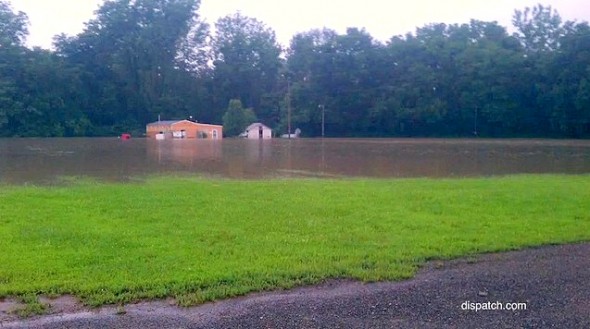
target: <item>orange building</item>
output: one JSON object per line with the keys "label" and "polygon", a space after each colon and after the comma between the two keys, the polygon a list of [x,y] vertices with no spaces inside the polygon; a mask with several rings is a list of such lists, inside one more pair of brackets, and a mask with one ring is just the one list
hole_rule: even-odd
{"label": "orange building", "polygon": [[151,123],[146,126],[146,134],[148,138],[164,139],[183,138],[188,138],[193,139],[197,138],[202,139],[223,139],[223,126],[219,125],[204,124],[187,120],[173,120],[171,121],[159,121]]}

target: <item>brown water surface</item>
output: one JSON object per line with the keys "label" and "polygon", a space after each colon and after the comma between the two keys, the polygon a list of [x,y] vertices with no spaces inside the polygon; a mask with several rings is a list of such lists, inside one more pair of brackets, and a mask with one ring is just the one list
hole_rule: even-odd
{"label": "brown water surface", "polygon": [[74,138],[70,139],[0,139],[0,183],[11,184],[43,184],[57,182],[63,177],[80,176],[109,181],[126,181],[155,174],[184,173],[216,177],[258,179],[281,177],[468,177],[529,173],[564,173],[569,174],[590,173],[590,140],[533,140],[523,139],[501,140],[472,139],[276,139],[267,141],[231,139],[221,141],[199,140],[176,140],[158,141],[145,139],[119,140],[115,138]]}

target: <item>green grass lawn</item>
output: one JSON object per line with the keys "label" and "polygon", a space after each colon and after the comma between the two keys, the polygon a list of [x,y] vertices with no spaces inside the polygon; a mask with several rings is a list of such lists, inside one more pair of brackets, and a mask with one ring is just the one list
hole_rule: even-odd
{"label": "green grass lawn", "polygon": [[294,180],[244,181],[169,177],[153,178],[140,183],[115,184],[82,181],[55,187],[0,186],[0,297],[74,294],[90,305],[123,303],[144,299],[175,297],[181,305],[193,305],[206,301],[258,291],[319,282],[327,278],[352,278],[369,281],[409,279],[425,261],[546,244],[590,241],[590,175],[525,175],[520,176],[468,179],[404,179]]}

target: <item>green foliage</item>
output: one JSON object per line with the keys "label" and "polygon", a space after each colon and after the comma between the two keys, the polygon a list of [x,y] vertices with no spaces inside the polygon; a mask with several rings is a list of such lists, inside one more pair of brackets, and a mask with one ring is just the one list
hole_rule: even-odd
{"label": "green foliage", "polygon": [[3,50],[9,47],[21,46],[28,33],[28,18],[26,14],[22,12],[14,12],[9,2],[4,0],[0,0],[0,49]]}
{"label": "green foliage", "polygon": [[84,32],[73,38],[59,37],[56,44],[59,54],[67,59],[72,65],[81,66],[83,70],[81,78],[88,102],[84,102],[91,122],[98,127],[113,127],[126,121],[125,130],[141,127],[158,117],[187,117],[197,107],[193,100],[196,87],[192,83],[191,61],[195,58],[187,49],[188,44],[198,52],[199,42],[208,31],[206,26],[197,19],[196,11],[199,4],[199,0],[145,0],[132,2],[121,0],[106,2],[97,12],[96,18],[90,22]]}
{"label": "green foliage", "polygon": [[250,181],[215,180],[165,177],[149,179],[141,184],[105,184],[85,182],[58,187],[3,187],[0,194],[0,296],[26,296],[32,306],[36,295],[74,294],[90,305],[129,303],[141,299],[173,297],[184,306],[251,292],[314,283],[329,278],[354,278],[364,280],[397,280],[411,277],[425,260],[461,257],[477,253],[506,250],[544,244],[590,241],[590,176],[549,176],[539,175],[476,179],[330,180],[284,180]]}
{"label": "green foliage", "polygon": [[517,35],[529,55],[538,52],[554,51],[559,49],[559,40],[563,32],[562,20],[558,13],[549,6],[546,7],[540,4],[532,8],[527,7],[523,10],[516,10],[513,17],[513,23],[518,31]]}
{"label": "green foliage", "polygon": [[[114,0],[104,2],[82,33],[72,37],[61,35],[55,38],[56,52],[26,49],[22,43],[27,34],[27,16],[14,12],[7,1],[0,0],[0,136],[82,136],[117,135],[125,131],[141,131],[159,116],[172,119],[192,116],[202,122],[220,123],[229,100],[239,99],[262,121],[278,130],[286,132],[288,108],[293,126],[301,128],[305,136],[319,136],[324,125],[327,136],[410,136],[563,137],[590,138],[589,82],[590,62],[589,50],[590,32],[587,22],[563,22],[556,10],[542,5],[515,11],[513,22],[517,31],[512,35],[495,22],[472,21],[465,24],[429,24],[403,36],[395,36],[385,43],[379,42],[363,29],[349,28],[343,35],[329,29],[307,31],[294,36],[285,52],[277,42],[274,31],[259,20],[238,13],[220,18],[215,24],[215,34],[210,33],[208,25],[198,15],[200,0]],[[240,131],[230,122],[230,136]]]}
{"label": "green foliage", "polygon": [[264,99],[271,98],[278,98],[275,94],[278,82],[278,75],[282,64],[280,59],[281,49],[276,40],[274,31],[258,20],[236,13],[236,14],[220,18],[216,23],[216,35],[212,43],[214,54],[213,89],[223,107],[231,99],[239,99],[244,102],[244,106],[255,109],[260,116],[264,118],[266,122],[273,123],[277,122],[277,118],[272,118],[272,111],[277,108],[276,101],[268,103]]}
{"label": "green foliage", "polygon": [[256,122],[256,115],[252,109],[244,109],[240,100],[232,99],[229,103],[228,109],[223,117],[224,133],[228,136],[237,136],[243,132],[247,126],[255,122]]}
{"label": "green foliage", "polygon": [[24,305],[24,308],[18,310],[17,313],[22,318],[30,317],[34,315],[42,315],[46,313],[48,309],[47,305],[40,302],[39,298],[34,294],[29,294],[24,295],[20,297],[21,301]]}

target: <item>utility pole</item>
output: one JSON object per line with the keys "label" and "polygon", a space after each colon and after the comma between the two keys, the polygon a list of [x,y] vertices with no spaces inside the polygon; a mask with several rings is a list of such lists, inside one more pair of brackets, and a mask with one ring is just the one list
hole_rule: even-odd
{"label": "utility pole", "polygon": [[478,136],[477,127],[478,112],[478,108],[476,106],[474,116],[474,131],[473,133],[476,138]]}
{"label": "utility pole", "polygon": [[287,138],[291,139],[291,111],[292,113],[291,106],[291,79],[292,75],[291,72],[287,71],[288,72],[283,72],[281,75],[286,79],[287,85],[286,103],[287,107],[287,125],[288,131]]}
{"label": "utility pole", "polygon": [[322,120],[321,135],[323,139],[325,136],[325,105],[323,104],[321,104],[317,106],[322,109]]}
{"label": "utility pole", "polygon": [[290,83],[290,79],[291,78],[287,77],[287,88],[288,86],[287,95],[287,99],[288,119],[288,137],[290,140],[291,136],[291,98]]}

